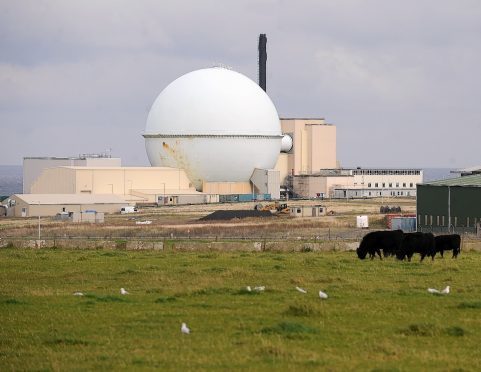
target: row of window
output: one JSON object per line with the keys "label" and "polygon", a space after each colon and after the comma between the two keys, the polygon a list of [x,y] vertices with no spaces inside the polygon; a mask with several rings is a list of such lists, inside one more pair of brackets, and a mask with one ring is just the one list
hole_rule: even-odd
{"label": "row of window", "polygon": [[[392,188],[394,183],[376,183],[378,182],[374,183],[374,188],[378,188],[380,187],[384,188],[389,187],[387,188]],[[396,182],[395,185],[396,188],[399,188],[401,184],[402,183]],[[403,189],[404,188],[408,187],[406,182],[403,182],[402,185]],[[414,183],[410,182],[412,183],[409,183],[409,188],[413,188],[414,187]],[[369,188],[373,187],[372,184],[373,183],[368,183],[368,185],[367,187]],[[389,186],[386,186],[387,185]]]}
{"label": "row of window", "polygon": [[422,171],[418,170],[408,169],[404,170],[400,170],[378,169],[356,169],[352,171],[354,175],[420,175]]}
{"label": "row of window", "polygon": [[[448,226],[448,219],[446,216],[442,216],[424,215],[424,226]],[[481,222],[481,218],[473,217],[475,218],[466,217],[466,227],[476,227],[477,223]],[[458,227],[458,217],[454,216],[455,217],[451,217],[451,223],[454,227]],[[419,221],[422,221],[422,215],[418,215]]]}
{"label": "row of window", "polygon": [[[392,196],[411,196],[411,195],[410,191],[405,191],[407,192],[401,191],[391,191],[390,194]],[[382,192],[373,192],[369,191],[368,194],[368,196],[381,196],[382,194]],[[362,194],[364,193],[359,192],[360,195],[358,195],[358,193],[356,190],[355,195],[356,196],[361,196],[366,194]]]}

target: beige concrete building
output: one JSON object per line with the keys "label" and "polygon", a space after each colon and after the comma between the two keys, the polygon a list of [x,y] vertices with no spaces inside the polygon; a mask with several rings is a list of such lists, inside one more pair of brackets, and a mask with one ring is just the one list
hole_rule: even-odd
{"label": "beige concrete building", "polygon": [[338,167],[336,155],[336,126],[326,123],[324,118],[282,118],[281,123],[282,133],[290,135],[293,141],[293,145],[292,150],[287,153],[281,153],[277,163],[275,169],[280,171],[280,181],[281,185],[287,185],[286,176],[304,175],[317,173],[321,169],[336,168]]}
{"label": "beige concrete building", "polygon": [[44,169],[65,166],[105,167],[121,167],[121,158],[114,158],[107,154],[83,154],[78,157],[23,157],[23,194],[34,193],[31,189],[32,185],[36,179],[40,176]]}
{"label": "beige concrete building", "polygon": [[203,182],[202,189],[203,193],[214,194],[228,195],[235,194],[248,194],[252,193],[252,186],[250,182]]}
{"label": "beige concrete building", "polygon": [[118,213],[121,207],[126,205],[125,200],[116,195],[65,194],[15,194],[5,201],[8,205],[7,212],[7,216],[13,217],[53,216],[63,212],[76,212],[81,213],[89,210],[106,213]]}
{"label": "beige concrete building", "polygon": [[78,167],[65,166],[53,168],[46,168],[33,183],[31,187],[32,192],[38,194],[110,194],[117,195],[132,203],[141,202],[155,202],[159,194],[165,197],[171,195],[193,194],[197,193],[182,169],[163,167],[88,167],[84,166]]}
{"label": "beige concrete building", "polygon": [[293,187],[295,191],[299,196],[309,198],[323,197],[334,198],[355,198],[388,197],[400,196],[405,197],[412,197],[416,196],[416,184],[422,183],[423,175],[422,170],[418,169],[389,169],[367,168],[357,168],[355,169],[322,169],[317,174],[307,175],[299,175],[293,177]]}
{"label": "beige concrete building", "polygon": [[345,187],[353,187],[354,183],[354,176],[347,174],[332,175],[320,174],[315,174],[313,175],[300,175],[293,177],[293,190],[295,190],[296,195],[306,198],[329,198],[333,196],[334,189]]}

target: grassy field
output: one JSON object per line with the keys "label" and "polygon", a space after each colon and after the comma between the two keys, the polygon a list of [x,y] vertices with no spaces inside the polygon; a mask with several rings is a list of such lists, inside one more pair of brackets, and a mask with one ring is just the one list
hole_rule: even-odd
{"label": "grassy field", "polygon": [[[0,253],[0,370],[108,370],[131,369],[194,370],[236,369],[251,370],[400,370],[481,370],[481,289],[479,279],[481,253],[463,252],[458,260],[438,259],[433,262],[359,261],[353,252],[296,253],[142,252],[119,251],[31,250],[2,249]],[[453,292],[447,296],[431,295],[425,290],[429,287],[442,288],[450,284]],[[245,286],[265,285],[267,289],[262,293],[246,292]],[[189,336],[180,332],[181,322],[186,322],[193,332]],[[329,294],[328,300],[320,300],[317,293],[321,289]],[[126,297],[119,294],[121,286],[131,292]],[[295,290],[295,286],[304,287],[309,293],[303,294]],[[75,291],[85,292],[83,297],[72,296]]]}

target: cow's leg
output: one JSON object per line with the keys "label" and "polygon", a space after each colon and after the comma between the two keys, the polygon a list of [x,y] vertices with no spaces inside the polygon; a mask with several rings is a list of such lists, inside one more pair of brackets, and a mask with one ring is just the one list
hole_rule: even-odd
{"label": "cow's leg", "polygon": [[407,257],[408,257],[408,261],[411,262],[412,256],[412,254],[408,254]]}
{"label": "cow's leg", "polygon": [[381,261],[383,259],[382,256],[380,249],[377,249],[376,251]]}
{"label": "cow's leg", "polygon": [[443,255],[444,251],[442,250],[440,250],[440,254],[443,259]]}
{"label": "cow's leg", "polygon": [[421,257],[420,262],[422,262],[423,261],[425,257],[425,253],[421,253]]}

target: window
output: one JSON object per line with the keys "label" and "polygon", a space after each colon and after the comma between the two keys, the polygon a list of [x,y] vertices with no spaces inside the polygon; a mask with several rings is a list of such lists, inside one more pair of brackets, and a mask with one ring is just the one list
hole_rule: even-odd
{"label": "window", "polygon": [[297,210],[297,213],[301,213],[301,209],[299,207]]}
{"label": "window", "polygon": [[396,183],[396,187],[399,187],[399,183]]}
{"label": "window", "polygon": [[410,183],[410,187],[412,188],[413,187],[413,183]]}
{"label": "window", "polygon": [[403,187],[405,188],[406,187],[406,183],[403,183]]}
{"label": "window", "polygon": [[442,226],[445,226],[445,216],[443,215],[441,219],[442,221]]}
{"label": "window", "polygon": [[440,219],[439,216],[436,216],[436,225],[439,226],[440,226],[439,223],[440,223]]}
{"label": "window", "polygon": [[470,220],[468,216],[466,219],[466,227],[469,227],[469,224]]}
{"label": "window", "polygon": [[385,183],[382,183],[382,187],[384,188],[385,187]]}
{"label": "window", "polygon": [[426,215],[424,215],[424,225],[427,226],[428,224],[428,216]]}
{"label": "window", "polygon": [[371,183],[368,183],[368,187],[370,188],[371,187]]}
{"label": "window", "polygon": [[431,218],[429,218],[430,222],[429,225],[432,226],[433,224],[433,216],[432,215],[428,216]]}
{"label": "window", "polygon": [[392,187],[392,183],[389,183],[389,187],[391,188]]}

